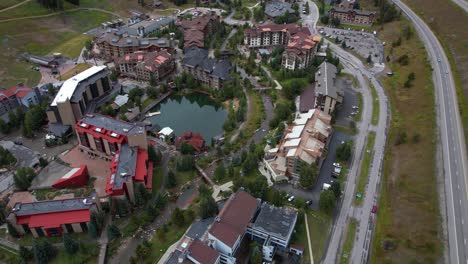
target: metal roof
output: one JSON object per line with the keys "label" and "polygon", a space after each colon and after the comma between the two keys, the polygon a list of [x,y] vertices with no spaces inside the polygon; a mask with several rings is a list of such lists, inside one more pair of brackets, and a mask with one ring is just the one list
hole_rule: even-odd
{"label": "metal roof", "polygon": [[22,216],[39,214],[59,212],[72,211],[79,210],[88,209],[92,207],[94,203],[92,197],[88,197],[84,198],[78,198],[59,200],[54,200],[44,201],[29,203],[17,203],[12,210],[13,213],[18,216]]}

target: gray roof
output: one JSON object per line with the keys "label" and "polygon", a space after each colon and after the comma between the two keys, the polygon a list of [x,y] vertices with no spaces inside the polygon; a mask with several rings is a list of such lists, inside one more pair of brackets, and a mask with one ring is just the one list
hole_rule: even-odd
{"label": "gray roof", "polygon": [[129,36],[123,37],[122,34],[115,34],[111,32],[110,33],[106,33],[97,39],[97,43],[106,42],[113,46],[122,47],[137,47],[142,48],[151,46],[155,46],[163,48],[167,48],[170,47],[168,39],[164,38],[140,38],[133,36]]}
{"label": "gray roof", "polygon": [[288,10],[289,13],[293,13],[296,11],[295,10],[291,8],[291,4],[286,2],[276,1],[270,1],[272,2],[268,2],[265,7],[265,12],[268,16],[272,17],[276,17],[284,15]]}
{"label": "gray roof", "polygon": [[347,7],[345,7],[336,6],[331,9],[334,10],[334,11],[343,13],[354,12],[359,15],[369,16],[370,15],[375,15],[376,13],[376,11],[361,10],[357,9],[345,8]]}
{"label": "gray roof", "polygon": [[58,123],[49,123],[48,127],[48,131],[54,135],[58,137],[61,137],[71,130],[71,126],[69,125],[63,125],[62,123],[56,122]]}
{"label": "gray roof", "polygon": [[209,226],[214,222],[215,218],[211,217],[212,218],[203,219],[193,222],[186,234],[184,235],[192,239],[201,239],[206,232]]}
{"label": "gray roof", "polygon": [[315,79],[316,83],[315,92],[316,95],[320,95],[328,96],[336,100],[338,98],[337,89],[335,85],[335,80],[337,72],[337,68],[332,64],[325,61],[321,64],[320,64],[315,74]]}
{"label": "gray roof", "polygon": [[134,124],[123,121],[110,117],[99,114],[89,114],[91,115],[86,115],[81,118],[80,121],[87,124],[97,127],[105,128],[106,130],[110,130],[117,133],[124,135],[131,135],[145,133],[145,128]]}
{"label": "gray roof", "polygon": [[89,209],[94,205],[93,198],[89,197],[85,198],[82,197],[78,198],[59,200],[53,200],[22,204],[17,202],[12,210],[13,213],[18,216],[22,216],[39,214],[60,212]]}
{"label": "gray roof", "polygon": [[180,251],[176,250],[174,250],[172,254],[170,256],[165,263],[166,264],[180,264],[179,259],[178,261],[180,254],[183,254]]}
{"label": "gray roof", "polygon": [[115,174],[111,176],[113,179],[113,185],[114,189],[121,189],[124,182],[126,182],[135,175],[136,166],[138,153],[138,147],[131,147],[127,144],[122,144],[120,152],[114,156],[114,162],[118,165]]}
{"label": "gray roof", "polygon": [[263,203],[261,206],[260,212],[252,226],[252,228],[286,240],[289,240],[292,233],[294,229],[297,219],[297,212],[295,209],[288,207],[276,207],[267,203]]}
{"label": "gray roof", "polygon": [[166,26],[173,22],[174,22],[174,18],[170,17],[161,17],[153,20],[144,20],[137,23],[131,25],[125,26],[119,29],[118,34],[122,34],[126,33],[133,36],[138,36],[138,28],[143,26],[145,34],[148,34]]}
{"label": "gray roof", "polygon": [[216,60],[208,57],[208,50],[193,46],[188,48],[184,49],[184,53],[185,55],[182,63],[187,66],[195,68],[199,67],[211,75],[219,78],[225,80],[229,79],[231,67],[232,67],[230,61],[226,59]]}

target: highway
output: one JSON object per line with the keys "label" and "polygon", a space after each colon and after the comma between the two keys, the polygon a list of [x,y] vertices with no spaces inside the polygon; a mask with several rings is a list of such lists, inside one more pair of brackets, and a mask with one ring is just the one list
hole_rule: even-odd
{"label": "highway", "polygon": [[427,25],[407,6],[399,0],[393,0],[411,20],[414,24],[416,29],[426,48],[433,68],[433,78],[436,96],[439,136],[439,149],[442,153],[441,165],[443,169],[443,177],[445,181],[445,188],[446,216],[445,226],[447,230],[449,251],[448,253],[449,263],[456,264],[468,264],[468,176],[467,158],[462,124],[460,120],[457,98],[453,77],[449,62],[440,43]]}

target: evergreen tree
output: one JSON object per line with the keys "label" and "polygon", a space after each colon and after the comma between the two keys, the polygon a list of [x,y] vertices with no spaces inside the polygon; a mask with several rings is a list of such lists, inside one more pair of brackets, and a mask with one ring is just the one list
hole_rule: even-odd
{"label": "evergreen tree", "polygon": [[330,190],[325,190],[321,192],[319,200],[319,204],[320,210],[322,210],[328,213],[331,213],[335,206],[335,194]]}
{"label": "evergreen tree", "polygon": [[9,236],[15,237],[19,237],[19,233],[8,221],[7,226],[8,233],[11,235]]}
{"label": "evergreen tree", "polygon": [[181,227],[184,225],[185,221],[183,211],[176,207],[173,212],[172,215],[172,220],[171,220],[176,226]]}
{"label": "evergreen tree", "polygon": [[311,188],[314,184],[318,176],[318,171],[317,167],[313,164],[309,165],[305,163],[303,163],[301,167],[300,172],[299,182],[303,188]]}
{"label": "evergreen tree", "polygon": [[64,233],[66,234],[63,234],[63,239],[64,247],[67,253],[72,255],[76,253],[78,251],[79,247],[79,243],[72,239],[68,233]]}
{"label": "evergreen tree", "polygon": [[109,224],[107,228],[107,234],[109,239],[112,240],[121,236],[121,233],[119,229],[116,225],[112,224]]}
{"label": "evergreen tree", "polygon": [[20,257],[23,263],[28,263],[31,261],[34,256],[33,251],[24,246],[20,245],[19,252]]}
{"label": "evergreen tree", "polygon": [[176,186],[177,184],[176,178],[174,173],[170,168],[168,171],[166,185],[167,188],[172,188]]}
{"label": "evergreen tree", "polygon": [[215,201],[212,197],[213,196],[208,196],[201,198],[200,203],[199,216],[203,219],[205,219],[214,216],[218,213],[218,207]]}

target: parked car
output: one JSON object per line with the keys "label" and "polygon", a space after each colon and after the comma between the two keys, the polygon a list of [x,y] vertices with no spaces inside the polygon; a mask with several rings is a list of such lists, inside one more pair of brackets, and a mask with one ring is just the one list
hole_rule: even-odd
{"label": "parked car", "polygon": [[312,200],[307,200],[306,203],[307,205],[311,205],[312,204]]}
{"label": "parked car", "polygon": [[372,210],[371,208],[371,212],[375,214],[376,212],[377,214],[377,205],[373,205]]}
{"label": "parked car", "polygon": [[14,144],[18,145],[22,145],[24,144],[20,141],[14,141]]}
{"label": "parked car", "polygon": [[293,202],[295,198],[294,196],[290,196],[288,199],[288,202]]}

